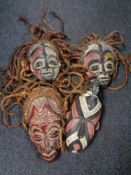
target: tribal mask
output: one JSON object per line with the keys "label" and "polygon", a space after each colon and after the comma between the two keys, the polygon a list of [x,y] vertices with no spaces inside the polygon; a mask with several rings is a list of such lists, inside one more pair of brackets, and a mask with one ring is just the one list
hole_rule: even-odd
{"label": "tribal mask", "polygon": [[44,81],[51,81],[55,80],[59,73],[60,68],[61,64],[59,60],[58,59],[58,52],[56,48],[51,43],[47,42],[42,42],[44,43],[38,43],[33,45],[33,46],[29,51],[29,57],[30,67],[32,72],[36,77],[38,79]]}
{"label": "tribal mask", "polygon": [[29,134],[31,139],[34,143],[42,156],[42,158],[46,160],[47,161],[51,161],[55,159],[59,151],[62,147],[63,141],[62,142],[64,124],[62,114],[62,100],[60,96],[54,89],[50,88],[43,87],[39,87],[34,89],[27,99],[24,106],[24,113],[25,123],[28,123],[29,127]]}
{"label": "tribal mask", "polygon": [[88,69],[87,74],[90,79],[95,78],[96,78],[99,83],[103,86],[107,86],[109,83],[114,72],[116,68],[115,53],[114,53],[112,48],[108,45],[103,42],[97,42],[93,44],[90,44],[86,50],[85,50],[83,55],[84,61],[84,67],[86,67]]}

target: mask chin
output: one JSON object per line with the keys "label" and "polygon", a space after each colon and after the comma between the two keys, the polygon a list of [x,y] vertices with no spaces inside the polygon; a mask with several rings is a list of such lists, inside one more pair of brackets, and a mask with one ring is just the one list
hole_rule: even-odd
{"label": "mask chin", "polygon": [[42,76],[41,79],[43,80],[50,81],[54,80],[53,76],[51,75],[47,75],[49,76]]}
{"label": "mask chin", "polygon": [[55,80],[58,74],[58,72],[54,72],[56,71],[50,69],[50,71],[49,69],[46,73],[46,71],[42,71],[40,72],[41,76],[41,80],[50,81],[51,81]]}
{"label": "mask chin", "polygon": [[105,78],[97,78],[101,86],[105,87],[109,84],[111,79],[109,78],[111,77],[107,78],[103,79]]}

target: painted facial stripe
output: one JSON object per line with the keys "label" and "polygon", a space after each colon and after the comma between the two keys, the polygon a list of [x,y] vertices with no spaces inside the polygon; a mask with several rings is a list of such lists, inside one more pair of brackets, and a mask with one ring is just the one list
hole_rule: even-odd
{"label": "painted facial stripe", "polygon": [[[78,132],[76,132],[74,133],[67,138],[66,140],[66,144],[69,148],[71,145],[74,149],[75,147],[74,146],[79,139],[80,144],[81,142],[82,148],[83,149],[85,149],[87,146],[87,140],[85,136],[81,138],[78,138]],[[76,148],[76,150],[77,150],[77,149]]]}
{"label": "painted facial stripe", "polygon": [[77,112],[79,117],[80,116],[84,116],[84,114],[82,110],[79,98],[79,96],[75,101]]}
{"label": "painted facial stripe", "polygon": [[[80,151],[84,149],[82,149],[82,145],[80,141],[80,140],[76,140],[69,145],[69,150],[70,148],[71,152],[75,154]],[[79,149],[78,150],[78,146],[77,147],[77,149],[75,149],[75,145],[76,145],[79,145]]]}
{"label": "painted facial stripe", "polygon": [[[81,95],[79,98],[79,105],[80,103],[79,112],[81,108],[81,113],[82,113],[84,114],[80,116],[84,116],[84,118],[87,118],[93,115],[101,109],[101,103],[97,97],[97,102],[95,106],[94,105],[94,109],[93,107],[90,111],[88,107],[89,103],[86,101],[88,101],[85,96]],[[88,99],[90,98],[88,97],[87,97]]]}
{"label": "painted facial stripe", "polygon": [[68,146],[73,142],[76,140],[78,140],[78,131],[69,136],[66,140],[66,145]]}
{"label": "painted facial stripe", "polygon": [[99,51],[99,48],[98,44],[92,44],[88,46],[88,49],[86,49],[84,55],[86,55],[90,53],[88,52],[95,51]]}
{"label": "painted facial stripe", "polygon": [[87,146],[87,140],[85,136],[81,138],[80,137],[80,141],[82,145],[82,147],[84,150]]}
{"label": "painted facial stripe", "polygon": [[30,57],[30,62],[34,62],[36,58],[38,58],[42,56],[42,47],[39,47],[35,49],[32,53]]}
{"label": "painted facial stripe", "polygon": [[70,120],[72,116],[71,111],[68,111],[66,114],[66,119],[69,121]]}
{"label": "painted facial stripe", "polygon": [[114,60],[114,57],[111,52],[105,51],[107,52],[103,53],[105,59],[110,59]]}
{"label": "painted facial stripe", "polygon": [[96,60],[100,61],[101,60],[101,56],[96,52],[93,52],[92,50],[92,52],[88,54],[88,55],[84,57],[84,67],[88,67],[89,63],[94,60]]}
{"label": "painted facial stripe", "polygon": [[79,98],[80,106],[82,111],[84,115],[83,114],[84,118],[87,118],[89,113],[90,113],[86,100],[86,98],[85,97],[81,95]]}
{"label": "painted facial stripe", "polygon": [[74,118],[78,116],[78,112],[76,106],[76,102],[74,101],[72,105],[72,117]]}
{"label": "painted facial stripe", "polygon": [[[80,120],[81,119],[75,118],[77,119],[73,119],[67,124],[66,129],[66,131],[67,135],[70,135],[73,131],[77,129],[77,126]],[[69,134],[68,133],[69,131]]]}
{"label": "painted facial stripe", "polygon": [[80,151],[81,146],[80,148],[80,144],[76,143],[73,144],[73,149],[78,151],[79,149]]}
{"label": "painted facial stripe", "polygon": [[87,126],[90,139],[91,141],[93,137],[95,132],[94,129],[95,129],[93,125],[89,122],[88,121]]}

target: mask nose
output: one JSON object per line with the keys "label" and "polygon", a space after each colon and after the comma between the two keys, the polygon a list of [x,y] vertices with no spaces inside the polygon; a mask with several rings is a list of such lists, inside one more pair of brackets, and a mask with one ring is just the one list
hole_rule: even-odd
{"label": "mask nose", "polygon": [[46,70],[47,72],[49,67],[48,66],[48,63],[45,68],[46,68]]}
{"label": "mask nose", "polygon": [[48,71],[49,65],[48,66],[48,62],[49,61],[45,60],[45,67],[46,71]]}
{"label": "mask nose", "polygon": [[102,71],[98,74],[102,75],[106,75],[106,72],[104,71]]}

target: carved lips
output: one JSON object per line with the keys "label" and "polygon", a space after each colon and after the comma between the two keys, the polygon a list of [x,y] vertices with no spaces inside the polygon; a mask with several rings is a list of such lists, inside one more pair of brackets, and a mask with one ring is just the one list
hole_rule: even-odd
{"label": "carved lips", "polygon": [[42,157],[44,159],[47,161],[51,161],[55,159],[62,146],[63,142],[63,131],[64,123],[62,114],[62,100],[60,96],[54,89],[45,87],[41,87],[39,88],[35,88],[26,101],[24,107],[24,111],[26,122],[28,123],[29,127],[29,134],[31,139],[36,146]]}

